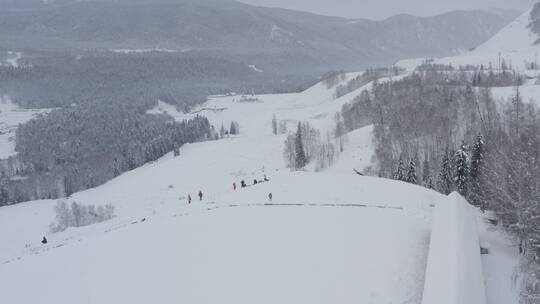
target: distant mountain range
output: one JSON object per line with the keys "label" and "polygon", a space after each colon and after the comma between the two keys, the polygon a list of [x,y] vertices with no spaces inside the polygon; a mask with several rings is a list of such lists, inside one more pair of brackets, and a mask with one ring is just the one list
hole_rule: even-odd
{"label": "distant mountain range", "polygon": [[324,16],[290,10],[258,7],[230,0],[61,0],[0,0],[0,46],[5,49],[55,49],[59,48],[110,49],[139,49],[154,48],[185,51],[192,50],[230,57],[255,65],[265,71],[285,71],[298,72],[303,70],[354,69],[377,65],[390,64],[401,58],[450,55],[475,47],[488,39],[517,16],[519,12],[505,10],[475,11],[456,11],[433,17],[416,17],[408,15],[398,15],[382,21],[358,20]]}

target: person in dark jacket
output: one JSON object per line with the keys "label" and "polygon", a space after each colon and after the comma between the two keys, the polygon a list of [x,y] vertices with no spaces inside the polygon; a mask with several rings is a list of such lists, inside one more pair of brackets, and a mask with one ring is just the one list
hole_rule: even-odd
{"label": "person in dark jacket", "polygon": [[188,194],[188,204],[191,204],[192,199],[190,194]]}
{"label": "person in dark jacket", "polygon": [[43,244],[47,244],[48,242],[46,237],[44,236],[41,242]]}
{"label": "person in dark jacket", "polygon": [[268,197],[270,202],[272,202],[273,195],[271,194],[273,193],[269,193]]}
{"label": "person in dark jacket", "polygon": [[203,195],[202,191],[199,191],[198,195],[200,200],[201,201],[202,201]]}

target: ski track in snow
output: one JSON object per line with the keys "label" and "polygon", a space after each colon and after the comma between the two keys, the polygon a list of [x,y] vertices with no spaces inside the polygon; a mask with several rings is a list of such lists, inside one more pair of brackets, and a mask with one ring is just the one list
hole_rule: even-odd
{"label": "ski track in snow", "polygon": [[[316,207],[351,208],[370,208],[394,210],[398,210],[402,211],[406,208],[398,206],[377,205],[353,203],[347,204],[335,204],[329,203],[325,204],[315,203],[281,203],[275,202],[244,204],[231,204],[221,205],[214,202],[206,202],[205,207],[206,211],[211,212],[221,209],[228,208],[242,208],[265,207]],[[45,246],[33,246],[25,248],[26,254],[21,254],[17,256],[8,258],[0,262],[0,264],[6,264],[23,260],[25,256],[35,255],[66,246],[70,245],[74,242],[81,242],[85,238],[81,235],[76,236],[71,236],[62,240],[58,240],[53,244],[48,244]],[[150,222],[153,218],[152,216],[139,219],[123,220],[122,223],[115,224],[103,230],[103,233],[113,232],[117,230],[127,228],[131,225],[147,222]],[[169,215],[160,215],[159,218],[191,216],[192,214],[189,210],[185,210],[185,212],[171,214]],[[195,201],[193,204],[197,204]]]}

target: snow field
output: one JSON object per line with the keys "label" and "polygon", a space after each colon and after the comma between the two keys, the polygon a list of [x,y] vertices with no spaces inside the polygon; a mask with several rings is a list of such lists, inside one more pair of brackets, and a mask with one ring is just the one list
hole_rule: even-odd
{"label": "snow field", "polygon": [[[177,119],[189,118],[198,114],[206,116],[218,130],[222,123],[226,129],[233,120],[240,123],[240,135],[215,141],[183,145],[179,158],[168,154],[159,160],[124,174],[99,187],[74,194],[69,200],[85,204],[114,204],[117,217],[110,221],[53,234],[48,233],[48,226],[54,219],[53,208],[55,201],[34,201],[0,209],[0,230],[10,233],[0,233],[0,302],[19,303],[45,302],[66,303],[240,303],[421,303],[429,251],[433,206],[445,197],[424,188],[400,182],[360,176],[352,172],[353,168],[361,171],[370,165],[373,154],[371,126],[349,133],[345,152],[340,154],[334,167],[322,172],[290,172],[284,165],[282,150],[286,134],[272,135],[271,120],[274,114],[293,131],[299,121],[307,121],[324,135],[334,127],[334,114],[371,84],[334,101],[334,90],[318,84],[302,93],[258,96],[259,103],[238,103],[239,96],[213,97],[190,114],[178,113],[174,107],[161,102],[150,113],[166,113]],[[233,191],[232,182],[260,180],[266,174],[268,182]],[[47,235],[49,242],[46,246],[39,243],[43,235]],[[195,195],[200,189],[205,195],[201,202]],[[192,205],[187,204],[188,193],[193,197]],[[506,280],[497,280],[499,286],[506,286]],[[350,73],[345,82],[359,74]],[[268,201],[268,193],[273,193],[273,202]]]}
{"label": "snow field", "polygon": [[433,215],[425,284],[422,300],[422,304],[486,304],[485,290],[476,217],[476,211],[459,193],[455,192],[437,204]]}
{"label": "snow field", "polygon": [[[422,288],[416,282],[421,281],[429,232],[429,223],[408,216],[401,210],[346,208],[313,208],[277,206],[273,207],[220,209],[214,212],[159,220],[149,220],[93,238],[85,238],[78,242],[2,266],[2,271],[11,279],[2,281],[2,297],[13,300],[9,303],[31,303],[39,297],[41,302],[71,303],[75,297],[78,303],[143,303],[147,302],[172,303],[184,302],[195,303],[326,303],[330,302],[349,303],[418,303]],[[34,287],[32,293],[24,292],[29,284]]]}
{"label": "snow field", "polygon": [[[294,130],[298,121],[308,121],[323,134],[333,128],[335,111],[354,96],[354,92],[338,100],[333,100],[333,90],[319,84],[302,93],[258,96],[260,103],[239,103],[236,96],[213,98],[194,112],[207,116],[216,127],[228,126],[232,120],[240,122],[241,135],[220,140],[182,146],[180,158],[168,154],[159,160],[122,175],[99,187],[75,194],[69,199],[84,204],[114,204],[117,217],[110,221],[53,234],[48,233],[48,225],[54,220],[53,207],[56,201],[34,201],[0,209],[0,231],[11,231],[0,235],[1,300],[13,303],[45,302],[66,303],[148,303],[214,303],[218,302],[253,303],[330,303],[420,303],[430,230],[431,207],[441,196],[435,192],[403,183],[359,176],[352,172],[353,167],[362,171],[370,162],[372,152],[370,127],[356,131],[349,135],[350,152],[343,153],[335,168],[322,173],[290,172],[284,165],[282,150],[286,134],[274,136],[271,129],[272,114],[287,122],[289,130]],[[270,182],[233,191],[232,182],[261,180],[266,174]],[[197,115],[179,113],[172,107],[161,103],[154,112],[172,114],[177,120]],[[201,203],[195,195],[200,189],[205,194]],[[47,235],[49,242],[46,246],[39,243],[43,235]],[[188,193],[193,197],[192,205],[187,204]],[[267,200],[270,191],[274,197],[272,204]],[[349,73],[347,80],[358,75]],[[32,293],[22,291],[30,286]]]}

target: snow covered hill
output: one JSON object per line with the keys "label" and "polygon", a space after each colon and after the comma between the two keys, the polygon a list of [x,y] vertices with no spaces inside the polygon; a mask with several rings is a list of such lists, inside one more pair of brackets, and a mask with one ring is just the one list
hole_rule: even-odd
{"label": "snow covered hill", "polygon": [[[110,221],[51,234],[47,230],[54,217],[52,200],[30,202],[0,208],[0,300],[7,303],[256,303],[421,303],[430,239],[433,207],[444,198],[441,194],[405,183],[357,175],[351,169],[362,170],[372,163],[371,126],[349,133],[349,142],[334,167],[322,172],[292,172],[285,167],[282,152],[285,135],[272,135],[271,121],[273,114],[292,131],[299,121],[308,121],[323,133],[332,130],[336,112],[366,87],[334,100],[334,89],[320,83],[304,92],[296,94],[254,96],[251,102],[241,102],[241,96],[214,97],[190,114],[178,113],[175,108],[162,103],[148,114],[166,113],[178,119],[205,114],[216,127],[238,121],[241,134],[220,140],[187,145],[181,148],[179,158],[170,154],[157,161],[124,174],[100,187],[74,194],[68,201],[97,205],[112,204],[116,209],[116,217]],[[510,295],[510,276],[498,269],[492,273],[503,276],[487,287],[489,294],[495,287]],[[497,264],[504,258],[511,269],[515,262],[514,255],[506,253],[495,256]],[[243,179],[251,186],[234,190],[233,183],[239,184]],[[261,180],[265,175],[270,181],[252,185],[254,179]],[[498,240],[496,232],[486,231],[485,235]],[[342,84],[359,74],[353,73],[346,76]],[[39,242],[45,234],[49,241],[45,246]],[[205,194],[200,202],[196,195],[199,190]],[[188,194],[195,198],[191,204],[186,203]],[[507,303],[494,299],[490,304]]]}
{"label": "snow covered hill", "polygon": [[[469,65],[483,65],[487,69],[491,64],[495,69],[499,68],[499,64],[504,60],[507,65],[511,65],[515,69],[521,71],[528,70],[531,63],[538,62],[538,52],[540,49],[540,45],[535,44],[536,40],[539,38],[537,34],[533,33],[529,25],[531,21],[531,9],[521,15],[514,21],[505,27],[485,43],[472,50],[456,56],[435,59],[433,62],[443,64],[451,64],[455,67]],[[403,67],[412,68],[421,63],[423,59],[416,59],[412,60],[404,60],[399,62],[398,65]]]}
{"label": "snow covered hill", "polygon": [[[496,72],[504,64],[527,77],[520,91],[524,101],[540,104],[540,86],[537,82],[537,79],[540,74],[540,44],[536,43],[539,38],[538,34],[534,33],[530,26],[532,9],[521,15],[514,21],[505,27],[493,37],[483,44],[472,50],[456,56],[441,58],[431,58],[434,64],[450,64],[456,68],[469,65],[476,66],[483,66],[486,70],[491,66]],[[492,89],[494,97],[503,100],[509,100],[515,93],[514,87],[497,87]],[[398,61],[396,65],[411,71],[424,62],[427,58],[416,58]]]}

